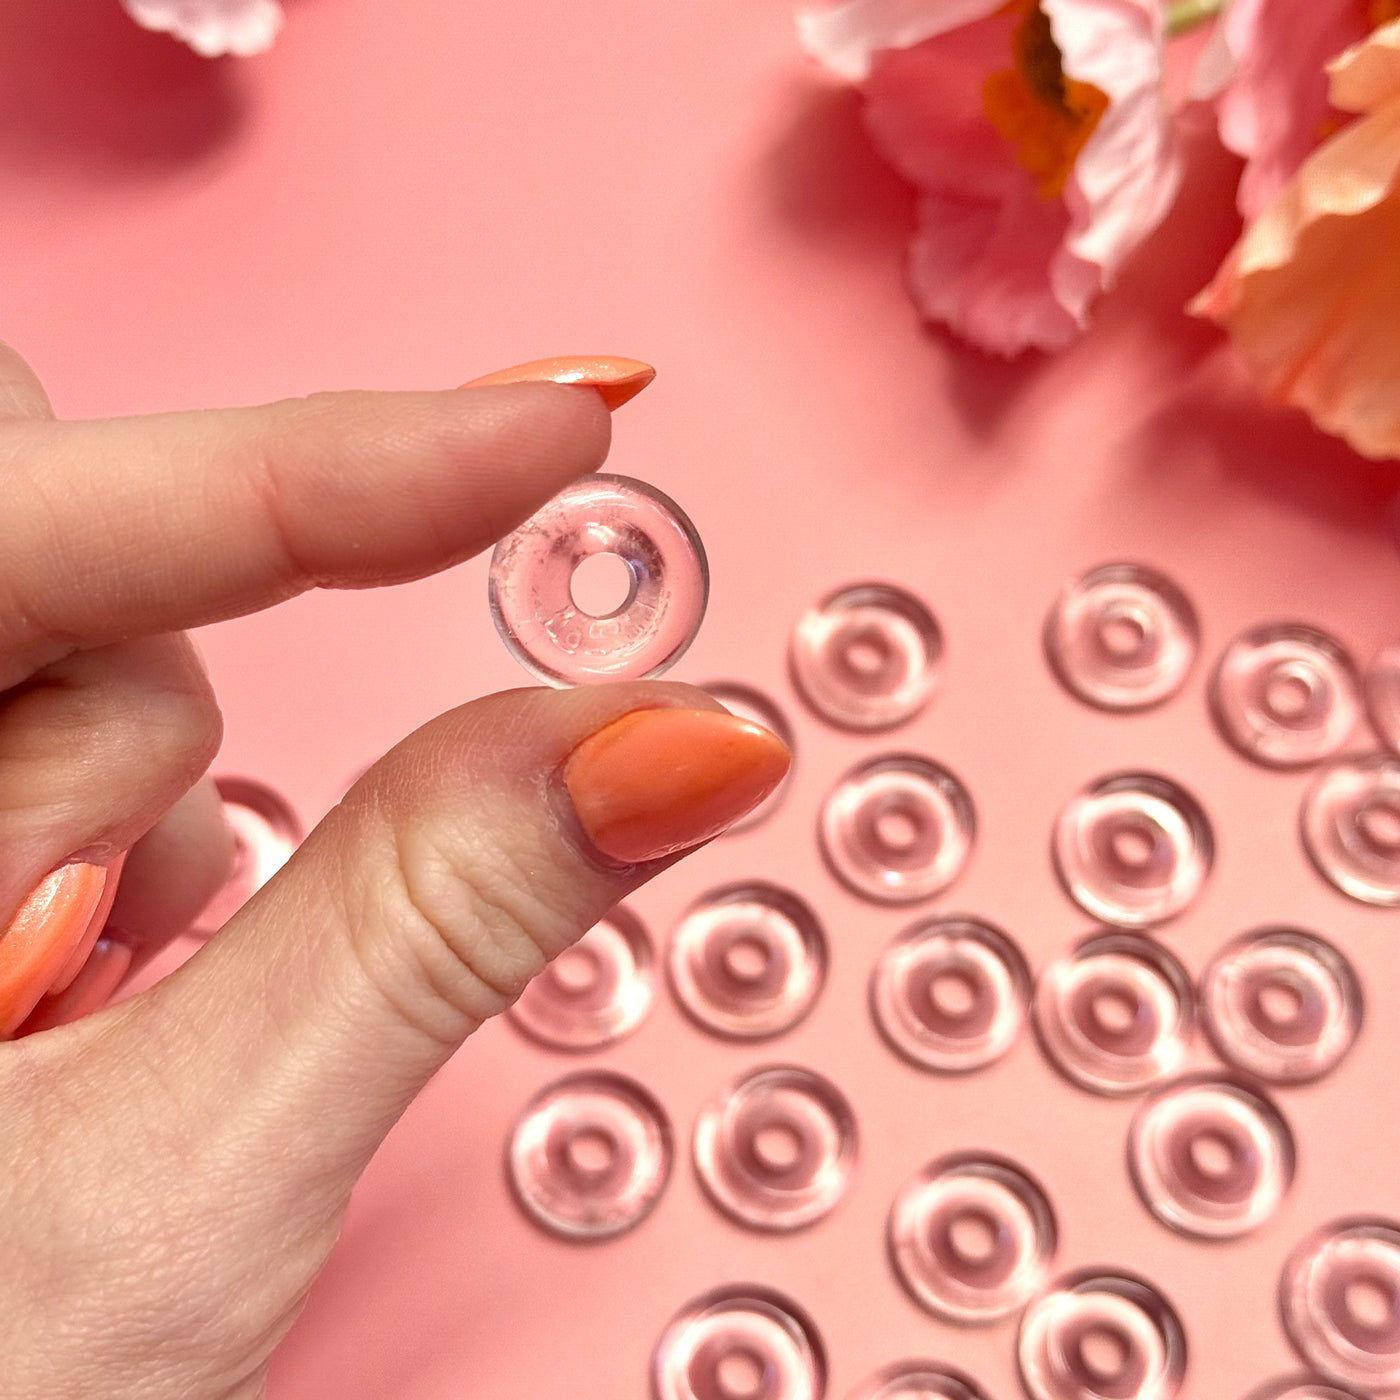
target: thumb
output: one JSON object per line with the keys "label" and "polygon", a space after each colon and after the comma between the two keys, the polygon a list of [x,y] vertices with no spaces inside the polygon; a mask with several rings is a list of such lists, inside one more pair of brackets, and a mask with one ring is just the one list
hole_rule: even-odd
{"label": "thumb", "polygon": [[152,992],[141,1010],[168,1049],[171,1036],[199,1048],[200,1069],[189,1071],[195,1091],[213,1105],[253,1104],[261,1122],[274,1101],[299,1139],[306,1111],[335,1109],[311,1156],[297,1149],[308,1177],[355,1176],[411,1098],[480,1022],[506,1008],[549,959],[573,943],[615,903],[683,851],[717,834],[763,798],[784,775],[790,756],[777,738],[685,686],[640,685],[510,692],[467,705],[422,728],[371,769],[303,844],[289,864],[200,955]]}
{"label": "thumb", "polygon": [[[781,780],[790,759],[780,740],[687,686],[637,683],[570,691],[514,691],[469,704],[426,725],[374,766],[304,842],[286,866],[189,962],[145,994],[71,1026],[16,1044],[60,1081],[62,1114],[45,1127],[46,1156],[72,1163],[98,1145],[108,1158],[103,1195],[120,1215],[123,1249],[161,1259],[160,1269],[118,1270],[120,1288],[102,1289],[105,1335],[124,1334],[110,1299],[200,1341],[181,1386],[160,1392],[199,1395],[212,1367],[254,1377],[332,1245],[351,1185],[407,1103],[477,1025],[509,1004],[533,975],[639,884],[750,810]],[[81,1239],[102,1239],[102,1223],[89,1213]],[[111,1264],[86,1263],[86,1287]],[[134,1221],[154,1238],[133,1239]]]}

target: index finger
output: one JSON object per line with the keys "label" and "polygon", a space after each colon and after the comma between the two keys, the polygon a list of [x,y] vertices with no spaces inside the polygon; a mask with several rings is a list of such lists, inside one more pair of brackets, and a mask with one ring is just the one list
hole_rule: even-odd
{"label": "index finger", "polygon": [[417,579],[466,559],[515,527],[568,482],[599,467],[609,445],[609,413],[598,392],[548,383],[524,383],[429,393],[340,392],[259,407],[74,423],[15,419],[0,424],[0,690],[70,651],[140,634],[190,628],[269,606],[313,587],[368,587]]}

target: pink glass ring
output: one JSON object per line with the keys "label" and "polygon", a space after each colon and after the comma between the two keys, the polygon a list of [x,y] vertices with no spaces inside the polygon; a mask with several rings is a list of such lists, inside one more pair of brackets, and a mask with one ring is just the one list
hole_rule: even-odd
{"label": "pink glass ring", "polygon": [[951,885],[963,871],[972,849],[976,826],[973,804],[964,786],[951,772],[916,754],[890,754],[871,759],[846,774],[825,799],[819,817],[818,833],[821,850],[832,873],[855,894],[879,903],[911,903],[931,898]]}
{"label": "pink glass ring", "polygon": [[809,1070],[788,1064],[758,1068],[729,1086],[702,1109],[696,1120],[693,1147],[696,1175],[716,1206],[737,1222],[762,1231],[787,1232],[808,1226],[831,1212],[846,1192],[855,1164],[858,1144],[854,1117],[847,1100],[833,1084]]}
{"label": "pink glass ring", "polygon": [[1186,791],[1167,779],[1151,773],[1119,773],[1102,778],[1072,797],[1058,816],[1051,847],[1055,868],[1067,893],[1084,911],[1110,925],[1140,929],[1166,920],[1183,911],[1198,895],[1212,867],[1214,848],[1210,826],[1199,804]]}
{"label": "pink glass ring", "polygon": [[1049,613],[1043,633],[1047,659],[1066,689],[1089,705],[1112,711],[1141,711],[1161,703],[1181,689],[1194,661],[1199,633],[1193,607],[1178,587],[1164,576],[1132,562],[1104,565],[1068,582]]}
{"label": "pink glass ring", "polygon": [[1343,1390],[1319,1380],[1296,1376],[1292,1376],[1266,1383],[1248,1395],[1244,1400],[1361,1400],[1354,1392]]}
{"label": "pink glass ring", "polygon": [[1285,1328],[1296,1350],[1316,1371],[1370,1395],[1400,1389],[1400,1224],[1392,1220],[1360,1217],[1333,1221],[1302,1241],[1286,1263],[1280,1282],[1280,1305]]}
{"label": "pink glass ring", "polygon": [[546,1231],[570,1240],[598,1240],[621,1234],[638,1224],[653,1209],[669,1178],[673,1154],[670,1124],[658,1102],[638,1083],[611,1072],[589,1071],[566,1077],[546,1087],[529,1103],[517,1123],[507,1147],[507,1173],[520,1208]]}
{"label": "pink glass ring", "polygon": [[795,893],[766,882],[753,881],[722,887],[692,906],[682,918],[673,936],[668,964],[672,988],[683,1010],[702,1027],[719,1035],[740,1040],[754,1040],[777,1035],[796,1025],[809,1012],[824,982],[827,964],[826,937],[812,908]]}
{"label": "pink glass ring", "polygon": [[1184,1063],[1193,1026],[1193,1000],[1190,979],[1181,964],[1163,945],[1135,932],[1111,932],[1093,936],[1050,963],[1041,974],[1034,1000],[1035,1028],[1046,1055],[1067,1078],[1093,1093],[1130,1096],[1169,1078]]}
{"label": "pink glass ring", "polygon": [[1221,1058],[1259,1079],[1283,1085],[1313,1081],[1331,1071],[1349,1051],[1363,1022],[1363,996],[1359,979],[1346,958],[1333,946],[1307,931],[1282,927],[1259,930],[1236,939],[1217,954],[1202,980],[1202,1003],[1206,1030]]}
{"label": "pink glass ring", "polygon": [[1232,641],[1220,658],[1210,684],[1210,703],[1219,732],[1244,756],[1263,765],[1282,768],[1312,765],[1341,750],[1356,727],[1362,712],[1359,676],[1352,659],[1338,641],[1320,630],[1303,624],[1282,623],[1253,628]]}
{"label": "pink glass ring", "polygon": [[1024,957],[1006,934],[989,924],[960,915],[922,920],[895,939],[879,957],[870,980],[870,1002],[876,1025],[892,1048],[917,1066],[944,1073],[964,1073],[987,1066],[1006,1054],[1018,1040],[1025,1020],[1031,980]]}
{"label": "pink glass ring", "polygon": [[859,1385],[847,1400],[988,1400],[987,1394],[977,1382],[960,1370],[938,1361],[920,1359],[897,1362],[882,1368]]}
{"label": "pink glass ring", "polygon": [[794,683],[817,715],[842,728],[870,731],[888,729],[911,719],[925,707],[936,689],[943,650],[942,636],[936,619],[918,598],[889,584],[863,583],[841,588],[802,615],[791,636],[790,661]]}
{"label": "pink glass ring", "polygon": [[1185,1333],[1169,1301],[1149,1283],[1128,1273],[1109,1273],[1086,1268],[1056,1281],[1029,1304],[1023,1316],[1017,1341],[1017,1358],[1023,1385],[1030,1400],[1171,1400],[1178,1393],[1185,1374],[1187,1354]]}
{"label": "pink glass ring", "polygon": [[226,818],[233,832],[235,845],[233,867],[227,879],[201,913],[189,932],[201,938],[212,935],[285,864],[306,834],[301,821],[286,799],[266,785],[251,779],[223,775],[215,780]]}
{"label": "pink glass ring", "polygon": [[1145,1205],[1158,1220],[1182,1234],[1209,1240],[1235,1239],[1257,1228],[1274,1215],[1292,1183],[1295,1158],[1293,1136],[1278,1110],[1259,1095],[1228,1080],[1194,1076],[1165,1087],[1142,1105],[1129,1132],[1129,1164],[1132,1178]]}
{"label": "pink glass ring", "polygon": [[1387,645],[1373,660],[1364,679],[1365,702],[1372,725],[1382,742],[1393,752],[1400,753],[1400,640]]}
{"label": "pink glass ring", "polygon": [[516,531],[498,543],[491,559],[488,586],[492,617],[503,642],[524,667],[546,683],[557,686],[648,678],[662,674],[684,653],[698,631],[708,598],[708,569],[703,546],[691,522],[674,502],[650,485],[622,476],[602,474],[584,477],[564,489]]}
{"label": "pink glass ring", "polygon": [[720,1288],[691,1301],[673,1317],[653,1350],[652,1393],[656,1400],[824,1400],[828,1370],[822,1341],[810,1318],[790,1298],[760,1285],[738,1284]]}
{"label": "pink glass ring", "polygon": [[1303,846],[1317,870],[1342,893],[1360,902],[1383,907],[1400,907],[1400,760],[1386,755],[1374,754],[1339,760],[1325,768],[1304,797],[1300,817]]}
{"label": "pink glass ring", "polygon": [[892,1207],[889,1222],[889,1251],[894,1268],[909,1294],[930,1312],[960,1324],[992,1322],[1017,1310],[1043,1283],[1057,1243],[1054,1216],[1042,1189],[1015,1163],[996,1155],[959,1153],[932,1163],[904,1184]]}
{"label": "pink glass ring", "polygon": [[654,998],[653,953],[650,939],[637,916],[621,904],[604,916],[580,941],[557,956],[528,986],[506,1016],[524,1035],[549,1048],[568,1051],[588,1051],[612,1044],[633,1032],[647,1016]]}

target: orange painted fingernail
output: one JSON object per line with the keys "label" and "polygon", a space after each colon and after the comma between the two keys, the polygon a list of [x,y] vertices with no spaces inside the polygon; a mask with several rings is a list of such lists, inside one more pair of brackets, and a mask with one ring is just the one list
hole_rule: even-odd
{"label": "orange painted fingernail", "polygon": [[594,845],[607,856],[629,863],[649,861],[678,852],[717,835],[763,800],[785,776],[792,759],[787,747],[760,725],[723,712],[659,708],[629,712],[581,742],[564,765],[563,780],[582,828]]}
{"label": "orange painted fingernail", "polygon": [[596,389],[610,410],[616,409],[639,393],[652,381],[656,373],[653,367],[641,361],[623,357],[578,356],[542,359],[500,370],[470,381],[461,387],[482,387],[527,382],[549,382],[579,385]]}
{"label": "orange painted fingernail", "polygon": [[54,870],[42,880],[20,908],[9,928],[0,934],[0,1037],[13,1033],[64,970],[83,943],[103,904],[109,878],[109,867],[85,862],[72,862]]}
{"label": "orange painted fingernail", "polygon": [[86,931],[47,990],[46,995],[54,995],[66,989],[83,968],[102,932],[117,892],[119,876],[128,852],[122,851],[107,864],[105,885],[97,907],[91,916]]}

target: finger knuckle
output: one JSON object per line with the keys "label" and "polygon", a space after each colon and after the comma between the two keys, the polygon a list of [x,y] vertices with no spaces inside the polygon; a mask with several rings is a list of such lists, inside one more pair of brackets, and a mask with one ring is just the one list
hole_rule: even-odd
{"label": "finger knuckle", "polygon": [[510,1005],[553,953],[571,941],[574,933],[563,882],[543,858],[538,860],[487,833],[458,830],[444,836],[429,829],[395,830],[392,840],[391,881],[386,896],[406,976],[393,995],[400,1012],[423,1029],[455,1039]]}

